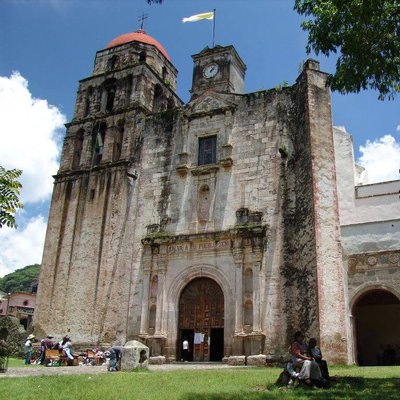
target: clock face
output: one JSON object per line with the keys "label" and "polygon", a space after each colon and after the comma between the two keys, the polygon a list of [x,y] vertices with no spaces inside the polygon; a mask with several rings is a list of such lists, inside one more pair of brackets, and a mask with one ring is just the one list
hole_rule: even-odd
{"label": "clock face", "polygon": [[204,68],[203,73],[206,78],[212,78],[216,76],[219,70],[219,68],[217,64],[215,63],[213,63],[208,65]]}

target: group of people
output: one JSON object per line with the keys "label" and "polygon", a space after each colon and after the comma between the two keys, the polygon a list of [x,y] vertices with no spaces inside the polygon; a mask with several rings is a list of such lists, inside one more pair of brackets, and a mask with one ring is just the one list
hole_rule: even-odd
{"label": "group of people", "polygon": [[329,373],[327,363],[322,358],[322,352],[317,346],[317,342],[315,338],[311,338],[308,343],[305,342],[305,335],[300,331],[296,331],[294,339],[290,347],[291,358],[286,367],[287,371],[294,380],[303,381],[309,385],[325,386],[329,385]]}
{"label": "group of people", "polygon": [[[45,361],[46,349],[57,349],[60,353],[64,355],[70,360],[74,359],[72,347],[72,343],[71,338],[67,335],[64,336],[60,342],[53,342],[54,335],[46,335],[48,336],[40,341],[40,353],[37,359],[36,363],[44,365]],[[26,338],[24,345],[24,353],[25,357],[24,362],[28,366],[31,362],[32,356],[34,348],[33,344],[35,340],[35,335],[31,334]]]}
{"label": "group of people", "polygon": [[[46,335],[48,336],[40,341],[40,353],[36,361],[37,364],[46,365],[46,350],[51,349],[57,349],[59,353],[65,356],[70,360],[74,360],[71,338],[67,335],[63,337],[61,341],[57,342],[53,342],[54,336],[52,335]],[[107,353],[97,349],[93,352],[94,357],[100,357],[105,359],[109,359],[109,364],[108,371],[116,371],[120,370],[120,363],[122,352],[122,346],[113,346]],[[35,335],[31,334],[26,339],[24,343],[24,353],[25,357],[24,362],[27,365],[31,364],[34,348],[33,344],[35,340]],[[91,358],[87,353],[85,359],[85,364],[89,366],[92,356]]]}

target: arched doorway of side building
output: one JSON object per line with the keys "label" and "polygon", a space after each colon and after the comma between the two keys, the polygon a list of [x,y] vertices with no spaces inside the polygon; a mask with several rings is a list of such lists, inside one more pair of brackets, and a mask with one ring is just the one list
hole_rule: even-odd
{"label": "arched doorway of side building", "polygon": [[180,297],[179,303],[178,350],[177,359],[181,361],[184,357],[182,350],[182,345],[184,340],[189,341],[189,354],[187,355],[188,361],[204,362],[209,361],[221,361],[223,357],[224,347],[224,296],[221,287],[213,280],[209,278],[197,278],[189,282],[183,290]]}
{"label": "arched doorway of side building", "polygon": [[398,297],[389,291],[384,289],[373,289],[362,294],[354,303],[352,312],[354,319],[354,325],[356,345],[356,359],[359,365],[392,365],[400,363],[400,301]]}

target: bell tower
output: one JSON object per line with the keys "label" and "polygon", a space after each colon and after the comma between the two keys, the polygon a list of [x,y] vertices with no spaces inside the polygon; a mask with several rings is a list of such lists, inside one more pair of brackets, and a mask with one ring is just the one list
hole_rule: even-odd
{"label": "bell tower", "polygon": [[216,91],[230,93],[243,93],[244,87],[244,81],[246,66],[238,54],[233,46],[217,46],[212,48],[207,47],[198,54],[192,56],[194,63],[193,77],[191,93],[193,98],[199,95],[208,89],[212,89]]}
{"label": "bell tower", "polygon": [[[136,221],[140,181],[145,135],[144,121],[154,114],[159,115],[183,105],[176,93],[177,71],[163,46],[155,39],[141,29],[135,32],[126,33],[115,38],[96,54],[92,76],[80,80],[73,119],[66,125],[67,131],[64,140],[59,170],[55,176],[54,189],[42,264],[40,286],[47,289],[38,291],[35,315],[35,329],[39,332],[54,332],[58,337],[64,332],[75,332],[73,340],[84,342],[112,341],[120,337],[122,342],[126,339],[124,330],[117,331],[109,325],[115,325],[127,318],[131,271],[126,267],[130,264],[115,254],[127,254],[123,242],[127,229],[132,232],[134,228],[128,224],[127,220]],[[83,285],[87,276],[96,277]],[[57,317],[48,319],[53,309]],[[136,240],[137,252],[141,241]],[[122,279],[109,278],[115,274]],[[114,292],[117,296],[110,294],[111,286]],[[66,284],[60,285],[62,279]]]}

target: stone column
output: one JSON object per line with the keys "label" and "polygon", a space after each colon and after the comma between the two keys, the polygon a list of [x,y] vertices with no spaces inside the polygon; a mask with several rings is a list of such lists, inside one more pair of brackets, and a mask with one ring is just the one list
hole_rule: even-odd
{"label": "stone column", "polygon": [[149,247],[145,249],[145,254],[143,257],[143,292],[141,312],[140,335],[147,334],[148,330],[148,324],[149,302],[149,295],[150,277],[152,257],[151,256],[151,250]]}
{"label": "stone column", "polygon": [[167,262],[163,259],[159,259],[157,267],[158,275],[157,300],[156,315],[155,334],[158,335],[164,334],[166,331],[166,321],[164,318],[165,291],[165,278]]}
{"label": "stone column", "polygon": [[257,332],[261,331],[261,319],[260,321],[261,313],[260,290],[260,278],[261,262],[257,261],[253,263],[253,331]]}
{"label": "stone column", "polygon": [[235,334],[242,333],[243,329],[243,254],[243,248],[233,248],[233,255],[235,267]]}
{"label": "stone column", "polygon": [[[313,60],[308,60],[305,64],[302,80],[303,89],[305,93],[305,104],[306,126],[309,142],[302,145],[309,147],[310,171],[310,186],[312,191],[308,200],[312,202],[311,216],[315,235],[314,241],[315,251],[315,267],[317,288],[316,297],[313,301],[317,303],[315,309],[318,314],[319,334],[320,344],[324,351],[324,355],[328,361],[343,364],[349,361],[348,346],[348,336],[349,327],[346,280],[347,276],[343,264],[341,244],[335,163],[331,111],[331,99],[329,89],[326,83],[327,75],[319,71],[319,63]],[[315,323],[310,328],[317,327]]]}

